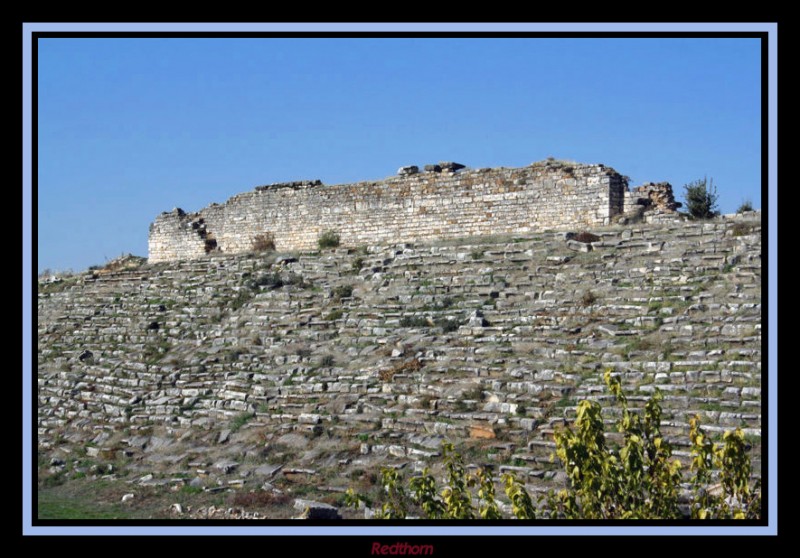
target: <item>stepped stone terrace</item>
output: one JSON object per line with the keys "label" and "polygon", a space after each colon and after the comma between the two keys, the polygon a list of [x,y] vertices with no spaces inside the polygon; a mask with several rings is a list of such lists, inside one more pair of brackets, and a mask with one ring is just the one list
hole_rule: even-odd
{"label": "stepped stone terrace", "polygon": [[[678,458],[688,460],[688,420],[697,413],[711,435],[742,426],[751,444],[755,475],[761,474],[761,225],[759,212],[701,222],[660,221],[606,225],[609,212],[590,214],[573,230],[474,236],[439,240],[354,244],[333,249],[284,248],[276,230],[277,252],[204,252],[183,260],[176,251],[143,265],[40,285],[38,297],[38,436],[41,476],[83,474],[119,483],[134,494],[148,486],[242,493],[253,491],[337,503],[346,488],[375,489],[372,473],[385,465],[410,471],[438,466],[442,440],[454,441],[470,466],[491,465],[495,475],[514,470],[533,493],[564,485],[565,477],[551,460],[554,430],[572,421],[577,401],[586,398],[602,401],[608,423],[620,412],[602,386],[606,369],[619,376],[633,406],[641,405],[658,388],[664,395],[663,433],[676,444]],[[320,187],[301,185],[245,194],[243,200],[308,193]],[[376,186],[376,193],[414,180],[420,193],[431,185],[416,173]],[[492,172],[507,177],[500,189],[533,172],[557,173],[546,167]],[[599,167],[575,167],[575,177],[620,180]],[[482,172],[470,170],[441,180],[476,180]],[[217,229],[219,245],[226,247],[224,229]]]}

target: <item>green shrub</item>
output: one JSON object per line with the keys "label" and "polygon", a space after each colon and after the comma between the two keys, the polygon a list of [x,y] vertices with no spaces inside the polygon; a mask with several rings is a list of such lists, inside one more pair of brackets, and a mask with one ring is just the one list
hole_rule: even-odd
{"label": "green shrub", "polygon": [[754,210],[752,203],[749,199],[745,199],[741,204],[735,213],[739,214],[752,211]]}
{"label": "green shrub", "polygon": [[[724,433],[721,443],[715,443],[700,429],[698,416],[691,419],[689,437],[691,465],[684,478],[681,462],[673,457],[671,444],[661,432],[661,396],[658,392],[646,402],[643,409],[630,410],[618,378],[606,371],[604,378],[608,390],[621,407],[615,427],[622,436],[620,445],[607,443],[602,409],[599,402],[584,400],[577,405],[574,423],[554,432],[555,453],[567,476],[567,488],[540,496],[537,507],[524,486],[513,474],[502,474],[501,480],[514,517],[521,519],[549,518],[557,519],[759,519],[761,515],[761,481],[753,481],[748,446],[741,428]],[[446,476],[442,488],[426,469],[406,483],[398,470],[383,469],[382,479],[384,499],[376,513],[376,518],[395,519],[418,514],[429,519],[501,518],[493,480],[485,468],[466,474],[462,458],[448,442],[442,445]],[[679,507],[679,496],[684,480],[691,489],[687,509]],[[347,491],[347,504],[355,506],[366,500],[351,489]],[[718,485],[711,485],[718,476]]]}
{"label": "green shrub", "polygon": [[311,288],[312,284],[301,275],[294,272],[290,272],[283,280],[283,285],[293,285],[303,289]]}
{"label": "green shrub", "polygon": [[231,421],[230,428],[231,432],[235,432],[241,428],[245,424],[250,420],[255,417],[254,413],[245,412],[238,415]]}
{"label": "green shrub", "polygon": [[331,355],[325,355],[320,361],[320,366],[323,367],[333,367],[335,364],[335,360],[333,356]]}
{"label": "green shrub", "polygon": [[339,234],[334,231],[329,230],[324,232],[319,236],[318,241],[318,245],[320,249],[331,248],[337,248],[340,244],[340,238]]}
{"label": "green shrub", "polygon": [[689,183],[684,186],[685,194],[686,207],[689,213],[693,218],[700,219],[707,219],[717,216],[719,213],[717,205],[718,197],[717,190],[713,183],[713,179],[704,178]]}
{"label": "green shrub", "polygon": [[463,392],[461,397],[465,400],[483,401],[484,397],[483,389],[479,386],[475,386],[475,387]]}
{"label": "green shrub", "polygon": [[455,301],[450,297],[444,297],[440,302],[435,305],[436,310],[437,309],[446,309],[452,307],[455,303]]}
{"label": "green shrub", "polygon": [[430,324],[428,319],[423,316],[404,316],[400,321],[400,327],[428,327]]}
{"label": "green shrub", "polygon": [[275,290],[288,285],[292,285],[304,289],[313,287],[304,277],[296,273],[291,272],[283,276],[278,272],[272,273],[264,274],[246,283],[249,288],[256,290],[260,287],[265,287],[271,290]]}
{"label": "green shrub", "polygon": [[65,483],[67,480],[65,471],[64,470],[48,475],[39,478],[39,483],[44,487],[49,488],[59,486]]}
{"label": "green shrub", "polygon": [[343,310],[339,309],[336,309],[332,311],[326,316],[326,320],[330,321],[334,321],[342,318],[344,314]]}
{"label": "green shrub", "polygon": [[281,276],[278,272],[274,272],[274,273],[262,275],[253,280],[250,284],[251,288],[266,287],[270,289],[276,289],[280,288],[285,284]]}
{"label": "green shrub", "polygon": [[349,285],[344,285],[342,286],[338,286],[333,289],[333,298],[337,300],[344,298],[348,298],[352,296],[353,291],[353,287]]}
{"label": "green shrub", "polygon": [[442,329],[443,333],[450,333],[458,330],[462,324],[458,320],[452,319],[441,319],[436,321],[436,325]]}
{"label": "green shrub", "polygon": [[237,293],[235,298],[228,303],[228,308],[233,311],[236,311],[249,302],[252,297],[253,299],[253,292],[242,290]]}

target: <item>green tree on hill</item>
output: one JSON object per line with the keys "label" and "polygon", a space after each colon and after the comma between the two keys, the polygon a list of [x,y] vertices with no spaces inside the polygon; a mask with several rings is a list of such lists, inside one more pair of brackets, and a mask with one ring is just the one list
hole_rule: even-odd
{"label": "green tree on hill", "polygon": [[719,212],[717,204],[718,196],[716,187],[713,183],[713,179],[708,179],[705,177],[689,183],[684,186],[685,194],[686,207],[689,213],[693,218],[700,219],[707,219],[717,216]]}

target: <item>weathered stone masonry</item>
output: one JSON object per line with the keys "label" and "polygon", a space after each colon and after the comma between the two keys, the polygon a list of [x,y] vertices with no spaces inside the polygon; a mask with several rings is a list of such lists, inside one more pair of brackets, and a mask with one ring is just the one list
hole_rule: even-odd
{"label": "weathered stone masonry", "polygon": [[547,229],[558,230],[606,225],[624,210],[628,193],[625,179],[613,169],[600,164],[588,165],[545,161],[521,168],[507,168],[403,174],[383,181],[324,186],[318,180],[256,187],[255,191],[236,195],[223,204],[212,204],[197,213],[185,213],[178,209],[160,214],[150,228],[149,259],[153,262],[199,258],[213,250],[229,253],[250,251],[256,236],[267,233],[273,235],[277,250],[303,250],[316,248],[319,235],[326,230],[337,231],[344,246],[492,234],[523,234]]}

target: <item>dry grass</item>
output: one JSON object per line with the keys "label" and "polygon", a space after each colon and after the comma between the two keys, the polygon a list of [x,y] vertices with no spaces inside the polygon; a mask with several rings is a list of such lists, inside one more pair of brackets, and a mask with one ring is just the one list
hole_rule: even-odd
{"label": "dry grass", "polygon": [[253,252],[260,252],[275,251],[276,249],[273,232],[268,232],[254,236],[251,245]]}
{"label": "dry grass", "polygon": [[580,301],[582,306],[586,307],[590,306],[596,302],[597,296],[590,290],[584,292],[581,297]]}
{"label": "dry grass", "polygon": [[396,374],[401,373],[420,371],[423,366],[422,362],[418,359],[414,358],[412,360],[401,363],[390,369],[383,370],[379,372],[379,376],[382,381],[387,382],[391,381]]}
{"label": "dry grass", "polygon": [[232,504],[249,510],[261,508],[266,508],[277,505],[283,505],[289,503],[293,498],[286,494],[281,494],[265,491],[256,491],[254,492],[243,492],[234,494],[232,498]]}

